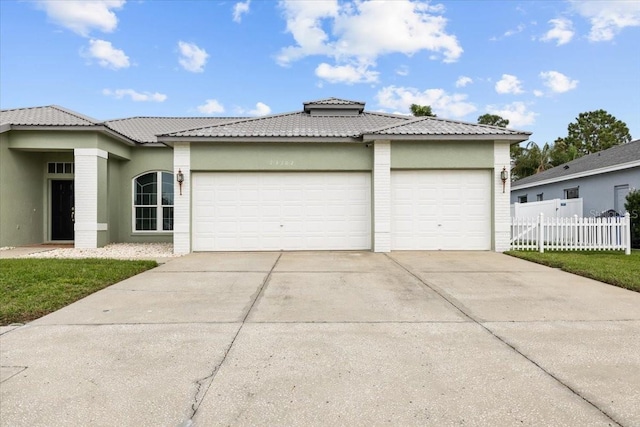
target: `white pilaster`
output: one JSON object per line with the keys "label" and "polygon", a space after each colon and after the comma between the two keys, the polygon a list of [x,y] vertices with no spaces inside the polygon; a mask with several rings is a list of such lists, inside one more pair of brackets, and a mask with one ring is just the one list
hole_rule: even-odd
{"label": "white pilaster", "polygon": [[[494,141],[494,167],[493,174],[494,196],[494,204],[493,208],[494,214],[493,222],[494,234],[494,251],[499,252],[508,251],[510,247],[511,229],[510,206],[510,146],[509,142],[499,141]],[[500,176],[504,166],[509,173],[503,191],[503,184]]]}
{"label": "white pilaster", "polygon": [[74,184],[75,222],[74,226],[75,236],[75,248],[88,249],[98,248],[98,232],[107,230],[107,223],[98,223],[98,198],[100,181],[99,178],[99,160],[108,158],[108,152],[98,149],[74,149],[74,156],[75,167]]}
{"label": "white pilaster", "polygon": [[173,149],[174,161],[174,176],[177,176],[179,169],[184,176],[184,180],[182,184],[182,196],[180,193],[180,188],[176,181],[174,188],[174,232],[173,237],[174,253],[179,254],[189,253],[191,250],[190,236],[191,232],[190,221],[191,217],[190,208],[190,192],[191,186],[190,182],[191,178],[190,167],[190,143],[186,142],[176,142]]}
{"label": "white pilaster", "polygon": [[373,235],[373,246],[374,252],[390,252],[391,248],[391,187],[391,146],[390,141],[374,141],[373,189]]}

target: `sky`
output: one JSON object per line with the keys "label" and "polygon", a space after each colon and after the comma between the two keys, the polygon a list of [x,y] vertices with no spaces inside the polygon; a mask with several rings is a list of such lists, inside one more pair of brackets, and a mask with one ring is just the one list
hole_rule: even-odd
{"label": "sky", "polygon": [[332,97],[366,102],[366,110],[407,114],[411,104],[429,105],[438,117],[471,122],[487,112],[509,119],[509,128],[534,132],[529,139],[541,145],[567,135],[567,127],[580,113],[602,109],[626,123],[634,140],[640,138],[640,0],[610,1],[517,1],[319,0],[171,1],[167,0],[33,1],[1,0],[0,5],[0,108],[5,109],[56,104],[100,120],[137,116],[257,116],[302,110],[303,102]]}

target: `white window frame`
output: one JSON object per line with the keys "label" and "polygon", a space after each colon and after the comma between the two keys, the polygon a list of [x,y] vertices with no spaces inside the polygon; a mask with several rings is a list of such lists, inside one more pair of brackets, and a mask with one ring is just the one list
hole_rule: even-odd
{"label": "white window frame", "polygon": [[[131,224],[132,228],[132,233],[137,234],[157,234],[159,233],[172,234],[174,230],[163,230],[163,208],[170,208],[174,209],[175,205],[175,197],[173,205],[162,205],[162,174],[165,173],[170,174],[173,180],[174,175],[171,171],[161,170],[157,171],[147,171],[134,176],[131,181],[132,191],[132,220]],[[136,180],[144,175],[156,173],[156,192],[157,192],[155,205],[136,205]],[[140,230],[136,229],[136,208],[151,208],[155,206],[156,210],[156,230]],[[174,185],[174,198],[175,196],[175,183]]]}

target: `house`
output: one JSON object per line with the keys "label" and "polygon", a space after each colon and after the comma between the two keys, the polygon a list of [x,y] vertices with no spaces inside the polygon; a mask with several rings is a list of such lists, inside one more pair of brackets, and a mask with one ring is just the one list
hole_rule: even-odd
{"label": "house", "polygon": [[612,214],[614,210],[618,214],[626,213],[624,207],[627,194],[633,189],[640,189],[640,140],[635,140],[628,143],[616,146],[599,152],[584,156],[540,173],[513,182],[511,188],[511,203],[520,203],[556,199],[566,199],[583,198],[583,216],[596,217],[605,214]]}
{"label": "house", "polygon": [[140,117],[100,121],[57,106],[4,110],[0,117],[0,247],[53,242],[73,242],[77,248],[96,248],[111,242],[173,242],[175,252],[253,250],[371,250],[384,253],[393,250],[506,250],[509,246],[509,183],[503,184],[500,172],[509,165],[509,145],[526,140],[530,133],[433,117],[415,117],[366,111],[364,102],[330,98],[304,103],[301,111],[254,118],[172,118]]}

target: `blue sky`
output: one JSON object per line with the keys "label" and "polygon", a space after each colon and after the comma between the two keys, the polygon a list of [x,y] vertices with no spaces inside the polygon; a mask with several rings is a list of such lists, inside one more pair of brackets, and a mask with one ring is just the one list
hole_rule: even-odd
{"label": "blue sky", "polygon": [[604,109],[627,124],[634,139],[640,138],[640,1],[382,1],[302,0],[280,1],[254,0],[236,1],[15,1],[0,1],[0,105],[2,109],[57,104],[101,120],[132,116],[221,116],[260,115],[301,110],[302,102],[332,96],[366,102],[368,110],[408,114],[410,104],[430,105],[439,117],[474,122],[484,113],[498,114],[510,120],[510,127],[534,132],[530,139],[541,144],[566,135],[568,125],[582,112]]}

